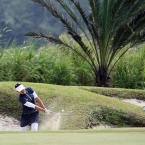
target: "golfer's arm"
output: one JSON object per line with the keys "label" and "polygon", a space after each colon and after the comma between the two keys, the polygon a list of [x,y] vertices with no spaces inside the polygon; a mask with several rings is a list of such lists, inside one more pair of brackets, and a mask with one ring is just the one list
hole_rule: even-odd
{"label": "golfer's arm", "polygon": [[35,108],[36,110],[40,111],[45,112],[45,109],[42,108],[36,105]]}
{"label": "golfer's arm", "polygon": [[45,112],[45,109],[38,106],[30,102],[26,102],[24,105],[28,107],[33,108],[39,111]]}
{"label": "golfer's arm", "polygon": [[[42,109],[43,108],[45,111],[45,107],[43,103],[39,97],[36,97],[35,99]],[[40,109],[39,111],[41,111]]]}

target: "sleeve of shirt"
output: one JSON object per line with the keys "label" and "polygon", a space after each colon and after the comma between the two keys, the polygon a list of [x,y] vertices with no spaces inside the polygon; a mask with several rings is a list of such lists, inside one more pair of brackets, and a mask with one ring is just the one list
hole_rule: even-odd
{"label": "sleeve of shirt", "polygon": [[34,99],[38,97],[38,96],[35,91],[33,93]]}
{"label": "sleeve of shirt", "polygon": [[24,105],[28,107],[36,109],[35,108],[36,105],[30,102],[26,102]]}
{"label": "sleeve of shirt", "polygon": [[27,101],[24,97],[20,96],[19,98],[19,102],[23,104],[24,105]]}

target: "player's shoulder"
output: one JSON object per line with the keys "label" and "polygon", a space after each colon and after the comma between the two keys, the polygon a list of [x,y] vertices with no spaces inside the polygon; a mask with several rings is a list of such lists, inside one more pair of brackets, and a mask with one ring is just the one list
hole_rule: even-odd
{"label": "player's shoulder", "polygon": [[29,93],[33,93],[34,91],[31,87],[28,87],[24,89]]}
{"label": "player's shoulder", "polygon": [[25,94],[19,94],[19,98],[18,96],[19,101],[23,100],[25,98]]}

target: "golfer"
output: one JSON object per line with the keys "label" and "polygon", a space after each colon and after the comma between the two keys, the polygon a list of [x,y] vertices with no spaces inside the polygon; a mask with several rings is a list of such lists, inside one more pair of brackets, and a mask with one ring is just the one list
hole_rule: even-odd
{"label": "golfer", "polygon": [[[19,101],[22,105],[23,108],[20,121],[20,130],[23,131],[29,130],[36,131],[38,130],[38,126],[40,115],[39,116],[39,111],[41,111],[48,114],[53,112],[50,112],[52,111],[46,109],[43,103],[36,93],[31,87],[25,88],[22,83],[17,83],[15,86],[16,91],[19,93]],[[36,101],[39,105],[39,106],[35,104]]]}

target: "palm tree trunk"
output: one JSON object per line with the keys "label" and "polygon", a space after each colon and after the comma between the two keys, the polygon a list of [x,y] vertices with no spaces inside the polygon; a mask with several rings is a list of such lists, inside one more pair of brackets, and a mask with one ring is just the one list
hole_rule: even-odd
{"label": "palm tree trunk", "polygon": [[108,75],[108,69],[105,67],[99,67],[99,69],[96,73],[95,77],[95,81],[94,86],[105,87],[109,87],[110,85],[109,86],[110,82],[110,77]]}

